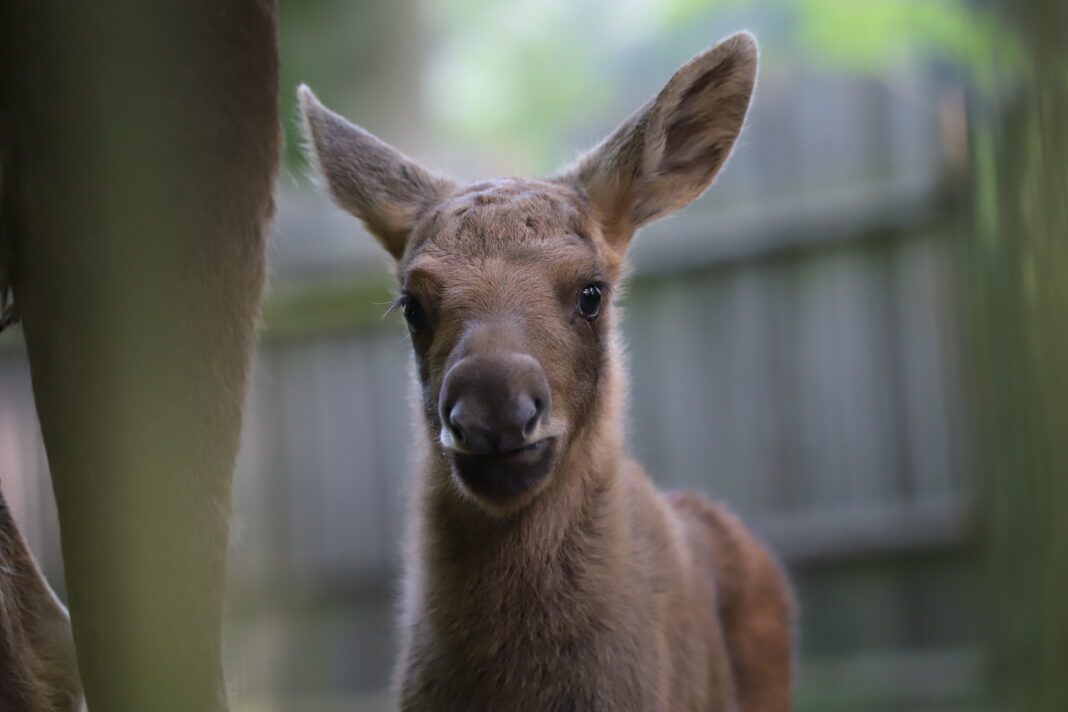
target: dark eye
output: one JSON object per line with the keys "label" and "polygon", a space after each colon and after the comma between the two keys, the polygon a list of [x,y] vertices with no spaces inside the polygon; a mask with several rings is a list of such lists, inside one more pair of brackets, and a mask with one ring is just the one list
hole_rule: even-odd
{"label": "dark eye", "polygon": [[603,296],[602,285],[595,283],[586,286],[580,293],[578,306],[580,314],[585,318],[589,320],[593,320],[599,315]]}
{"label": "dark eye", "polygon": [[402,311],[410,332],[415,333],[421,329],[425,323],[425,316],[421,306],[414,298],[406,297],[402,304]]}

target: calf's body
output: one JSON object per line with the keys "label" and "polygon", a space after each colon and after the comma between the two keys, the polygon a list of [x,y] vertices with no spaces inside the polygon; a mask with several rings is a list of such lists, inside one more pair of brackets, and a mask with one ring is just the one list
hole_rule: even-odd
{"label": "calf's body", "polygon": [[727,510],[696,495],[663,495],[625,452],[621,350],[613,298],[623,280],[625,247],[639,226],[688,204],[712,182],[741,129],[756,75],[756,46],[749,34],[726,40],[680,69],[661,92],[600,145],[559,176],[545,180],[510,178],[460,187],[429,172],[325,108],[304,88],[301,97],[314,155],[335,201],[362,219],[399,263],[401,309],[411,331],[426,434],[406,570],[402,619],[403,648],[396,678],[403,710],[696,710],[774,712],[791,709],[792,613],[787,582],[771,556]]}

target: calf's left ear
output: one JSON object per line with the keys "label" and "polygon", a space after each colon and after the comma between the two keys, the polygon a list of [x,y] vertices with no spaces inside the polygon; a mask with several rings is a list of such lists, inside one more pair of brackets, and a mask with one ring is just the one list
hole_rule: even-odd
{"label": "calf's left ear", "polygon": [[753,92],[758,62],[757,42],[750,33],[737,33],[693,59],[675,73],[658,95],[624,122],[617,130],[570,168],[560,179],[577,184],[586,191],[601,222],[606,237],[614,247],[622,251],[640,226],[680,209],[699,197],[712,181],[727,158],[741,130]]}

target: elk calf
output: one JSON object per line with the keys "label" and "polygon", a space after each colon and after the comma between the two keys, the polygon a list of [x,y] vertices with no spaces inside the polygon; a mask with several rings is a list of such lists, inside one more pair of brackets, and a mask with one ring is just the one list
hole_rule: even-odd
{"label": "elk calf", "polygon": [[400,307],[411,331],[426,434],[412,544],[408,555],[402,619],[403,651],[396,674],[403,710],[606,710],[731,710],[777,712],[791,709],[792,607],[788,584],[773,558],[731,513],[695,494],[662,495],[626,451],[622,416],[624,384],[614,302],[622,278],[626,247],[637,228],[687,205],[704,191],[723,164],[742,127],[755,81],[757,50],[754,38],[743,32],[705,52],[680,69],[658,95],[570,169],[549,180],[510,178],[461,187],[435,175],[321,105],[305,86],[299,91],[311,148],[332,198],[360,219],[399,263]]}

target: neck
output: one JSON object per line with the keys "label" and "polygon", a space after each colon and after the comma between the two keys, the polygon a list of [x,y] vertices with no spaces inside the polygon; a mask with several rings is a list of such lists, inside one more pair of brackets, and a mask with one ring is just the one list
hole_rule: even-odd
{"label": "neck", "polygon": [[[469,649],[479,648],[478,633],[489,610],[530,610],[585,598],[606,604],[604,591],[597,591],[609,571],[626,565],[626,504],[623,477],[626,471],[619,417],[609,397],[598,417],[569,440],[545,489],[521,510],[504,516],[491,514],[460,492],[450,478],[447,464],[438,454],[427,459],[419,504],[421,510],[416,520],[415,568],[410,570],[409,593],[417,597],[416,607],[426,612],[431,627],[445,626],[473,637],[463,643]],[[546,622],[538,615],[514,617],[495,630],[498,640],[504,628],[525,625],[521,620]],[[473,625],[457,625],[457,621],[469,619]]]}

